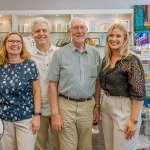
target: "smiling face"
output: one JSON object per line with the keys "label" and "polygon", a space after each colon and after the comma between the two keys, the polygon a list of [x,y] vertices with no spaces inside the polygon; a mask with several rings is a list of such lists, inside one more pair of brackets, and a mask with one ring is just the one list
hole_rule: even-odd
{"label": "smiling face", "polygon": [[22,50],[22,41],[20,36],[16,34],[13,34],[9,36],[6,42],[6,50],[8,54],[8,58],[11,54],[11,56],[14,55],[14,56],[19,55],[19,57]]}
{"label": "smiling face", "polygon": [[69,34],[71,35],[73,44],[76,45],[84,45],[84,43],[87,33],[88,29],[85,23],[85,21],[79,18],[74,19],[71,23],[71,26],[69,30]]}
{"label": "smiling face", "polygon": [[114,51],[116,50],[117,51],[121,48],[125,41],[125,36],[124,35],[119,29],[115,28],[114,28],[108,37],[108,44],[113,52]]}
{"label": "smiling face", "polygon": [[32,35],[35,41],[37,46],[45,45],[49,44],[50,38],[50,32],[47,24],[45,23],[37,23],[37,25],[36,23],[32,32]]}

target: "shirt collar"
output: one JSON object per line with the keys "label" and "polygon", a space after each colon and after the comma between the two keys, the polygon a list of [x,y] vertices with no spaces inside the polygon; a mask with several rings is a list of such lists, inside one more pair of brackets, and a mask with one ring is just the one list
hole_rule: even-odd
{"label": "shirt collar", "polygon": [[[69,45],[72,52],[78,51],[77,50],[77,49],[73,43],[71,42]],[[83,52],[83,53],[86,52],[87,54],[88,51],[87,44],[85,44],[85,48]]]}
{"label": "shirt collar", "polygon": [[41,52],[35,45],[35,52],[34,50],[35,54],[39,53],[42,54],[46,54],[50,52],[50,51],[54,51],[54,45],[52,43],[52,41],[48,51],[45,53]]}

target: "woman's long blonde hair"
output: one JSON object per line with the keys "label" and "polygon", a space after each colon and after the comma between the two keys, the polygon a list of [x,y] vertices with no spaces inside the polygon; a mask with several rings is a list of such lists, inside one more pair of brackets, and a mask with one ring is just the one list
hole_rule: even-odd
{"label": "woman's long blonde hair", "polygon": [[123,34],[125,38],[125,41],[122,46],[118,51],[118,53],[120,56],[124,56],[126,57],[130,55],[133,55],[138,56],[129,48],[130,40],[129,35],[124,25],[123,24],[115,23],[117,24],[113,24],[109,29],[106,37],[106,44],[104,49],[105,51],[105,58],[104,56],[105,64],[106,64],[104,68],[106,68],[110,65],[111,59],[111,54],[112,56],[111,49],[108,44],[108,39],[110,35],[112,32],[112,30],[116,28],[120,30]]}
{"label": "woman's long blonde hair", "polygon": [[20,57],[25,60],[27,60],[31,58],[31,56],[29,52],[27,50],[24,42],[22,37],[20,33],[16,32],[11,32],[7,34],[6,34],[2,40],[0,48],[0,65],[3,65],[8,63],[9,61],[8,54],[6,48],[6,42],[10,36],[14,34],[18,35],[21,39],[22,43],[22,50],[20,54]]}

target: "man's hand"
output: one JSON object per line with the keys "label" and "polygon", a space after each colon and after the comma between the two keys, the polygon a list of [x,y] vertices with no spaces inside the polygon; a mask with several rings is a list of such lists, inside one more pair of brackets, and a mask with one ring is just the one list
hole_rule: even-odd
{"label": "man's hand", "polygon": [[93,114],[94,112],[94,117],[93,120],[94,118],[93,123],[94,123],[98,122],[100,118],[100,107],[94,107]]}
{"label": "man's hand", "polygon": [[52,115],[52,128],[56,131],[61,131],[64,126],[63,123],[61,116],[58,114],[54,115]]}

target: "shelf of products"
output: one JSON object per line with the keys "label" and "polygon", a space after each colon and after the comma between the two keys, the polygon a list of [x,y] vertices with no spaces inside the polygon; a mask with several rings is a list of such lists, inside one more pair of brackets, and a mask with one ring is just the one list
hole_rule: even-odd
{"label": "shelf of products", "polygon": [[134,40],[134,45],[139,46],[145,45],[146,44],[150,44],[150,12],[149,14],[150,10],[150,5],[135,5],[134,8],[134,38],[135,42]]}
{"label": "shelf of products", "polygon": [[12,16],[13,15],[9,14],[0,13],[0,43],[1,41],[5,34],[6,34],[12,30]]}
{"label": "shelf of products", "polygon": [[68,26],[68,24],[71,19],[71,15],[67,14],[16,14],[13,16],[13,20],[15,20],[15,21],[13,28],[15,31],[22,32],[31,32],[31,23],[34,18],[39,17],[43,17],[50,21],[51,25],[51,32],[67,32]]}
{"label": "shelf of products", "polygon": [[5,26],[4,30],[0,31],[1,32],[17,31],[21,33],[24,37],[24,38],[27,42],[26,43],[32,42],[30,43],[30,47],[28,43],[28,48],[34,46],[34,42],[31,35],[31,21],[36,17],[43,17],[49,20],[51,24],[51,41],[55,44],[53,45],[61,46],[61,41],[65,39],[68,41],[70,40],[69,36],[67,32],[69,25],[70,20],[75,17],[80,17],[85,19],[88,27],[88,31],[89,31],[87,36],[93,39],[96,43],[97,48],[103,53],[103,49],[105,44],[105,40],[108,29],[112,23],[123,23],[126,27],[129,32],[131,41],[131,45],[133,45],[133,9],[104,9],[98,10],[94,9],[96,10],[41,10],[37,11],[35,10],[18,11],[20,10],[13,11],[9,11],[10,15],[4,14],[4,19],[8,21],[6,27],[4,24],[5,20],[1,21],[1,17],[0,19],[0,23],[1,23]]}
{"label": "shelf of products", "polygon": [[136,53],[139,57],[142,63],[144,71],[145,79],[146,94],[147,98],[148,97],[150,96],[150,46],[148,43],[147,45],[139,46],[133,46],[133,51],[136,52]]}
{"label": "shelf of products", "polygon": [[133,30],[132,25],[133,27],[132,19],[133,15],[132,14],[132,10],[127,12],[122,12],[120,13],[119,11],[115,13],[114,12],[110,12],[110,14],[108,9],[107,12],[108,13],[103,12],[102,14],[95,14],[97,13],[89,14],[74,14],[74,17],[81,17],[85,19],[89,30],[88,36],[96,41],[96,45],[100,47],[103,47],[105,45],[105,41],[108,29],[112,24],[117,23],[123,23],[126,27],[129,33],[131,41],[131,45],[133,45],[132,41],[133,34],[132,36]]}

